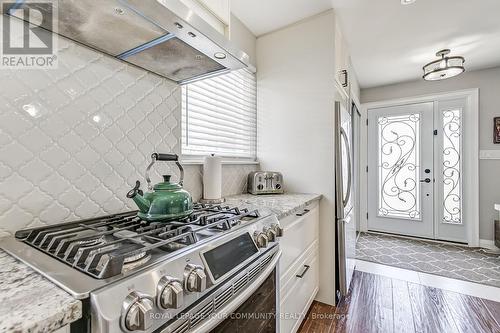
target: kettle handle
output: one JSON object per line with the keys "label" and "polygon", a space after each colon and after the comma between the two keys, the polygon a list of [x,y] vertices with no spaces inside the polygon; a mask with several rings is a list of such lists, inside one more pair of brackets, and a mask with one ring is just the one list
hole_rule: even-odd
{"label": "kettle handle", "polygon": [[156,161],[174,161],[179,169],[180,171],[180,179],[178,183],[181,186],[183,186],[184,174],[184,170],[182,166],[179,162],[179,158],[177,154],[169,154],[157,153],[153,153],[151,156],[151,162],[148,166],[145,173],[145,178],[147,182],[147,184],[148,190],[152,190],[153,188],[149,174],[149,172],[152,167]]}
{"label": "kettle handle", "polygon": [[157,160],[160,161],[178,161],[178,155],[176,154],[169,154],[157,153],[153,153],[152,156],[153,157]]}

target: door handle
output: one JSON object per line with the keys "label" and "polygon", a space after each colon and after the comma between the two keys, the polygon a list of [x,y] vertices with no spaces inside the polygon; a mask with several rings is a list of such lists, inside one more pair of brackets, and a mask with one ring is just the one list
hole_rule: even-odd
{"label": "door handle", "polygon": [[344,207],[346,207],[349,201],[351,194],[352,180],[351,167],[352,169],[351,158],[350,143],[348,138],[347,135],[343,129],[341,127],[340,132],[341,136],[343,139],[346,146],[346,151],[348,167],[347,190],[346,188],[345,198],[343,198],[343,203]]}
{"label": "door handle", "polygon": [[421,182],[430,183],[431,181],[431,179],[430,178],[426,178],[422,180],[419,181]]}
{"label": "door handle", "polygon": [[311,267],[308,265],[304,265],[304,269],[305,268],[303,272],[301,274],[297,274],[296,277],[301,278],[303,278],[309,269]]}

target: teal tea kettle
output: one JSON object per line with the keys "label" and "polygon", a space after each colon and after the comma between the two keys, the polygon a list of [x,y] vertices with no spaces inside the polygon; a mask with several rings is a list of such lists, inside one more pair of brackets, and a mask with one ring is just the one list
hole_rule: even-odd
{"label": "teal tea kettle", "polygon": [[[127,193],[127,197],[133,199],[139,209],[138,216],[142,219],[149,221],[167,221],[186,217],[193,212],[193,204],[191,194],[182,188],[184,175],[184,171],[182,166],[178,160],[178,155],[174,154],[167,154],[153,153],[151,156],[152,160],[146,170],[145,176],[148,186],[148,192],[144,194],[140,187],[140,182],[136,181],[136,186]],[[180,179],[178,183],[173,183],[170,181],[171,175],[163,175],[163,182],[156,184],[152,187],[149,175],[149,171],[156,161],[174,161],[180,170]]]}

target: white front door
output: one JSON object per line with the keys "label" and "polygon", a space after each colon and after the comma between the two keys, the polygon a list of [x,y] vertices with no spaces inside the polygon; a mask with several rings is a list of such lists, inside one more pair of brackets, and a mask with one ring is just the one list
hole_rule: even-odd
{"label": "white front door", "polygon": [[462,220],[462,178],[462,156],[461,152],[462,132],[461,116],[466,104],[465,98],[455,100],[430,102],[372,109],[368,110],[368,159],[368,229],[398,234],[463,242],[467,241],[466,229]]}

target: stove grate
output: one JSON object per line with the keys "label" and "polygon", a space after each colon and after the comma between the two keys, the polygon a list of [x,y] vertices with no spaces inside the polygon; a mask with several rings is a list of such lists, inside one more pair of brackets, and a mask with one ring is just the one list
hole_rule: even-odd
{"label": "stove grate", "polygon": [[260,217],[258,211],[218,205],[195,204],[193,214],[186,218],[180,220],[164,222],[148,222],[138,218],[135,211],[50,226],[18,231],[16,237],[33,247],[97,279],[106,279],[133,270],[138,269],[149,261],[162,259],[171,253],[180,251],[208,237],[214,237],[219,233],[225,232],[240,225],[244,221]]}

